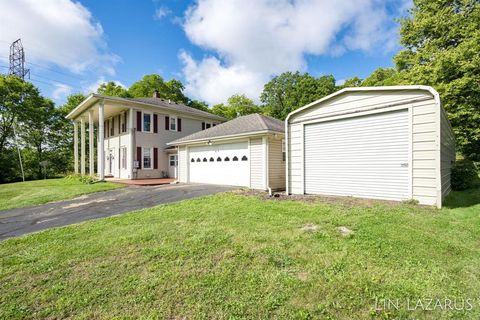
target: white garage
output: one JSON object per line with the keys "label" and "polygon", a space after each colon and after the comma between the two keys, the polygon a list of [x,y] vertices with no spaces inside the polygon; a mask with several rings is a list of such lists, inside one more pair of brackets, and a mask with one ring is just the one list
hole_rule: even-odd
{"label": "white garage", "polygon": [[452,131],[436,91],[429,87],[421,86],[401,86],[399,87],[347,88],[310,104],[291,113],[287,118],[287,191],[291,194],[314,194],[358,197],[401,201],[415,198],[422,204],[441,206],[442,199],[450,190],[450,169],[455,157],[455,145]]}
{"label": "white garage", "polygon": [[239,186],[265,190],[285,190],[285,156],[284,123],[279,120],[259,114],[254,114],[240,117],[174,141],[167,144],[178,149],[178,181],[188,183],[201,183]]}

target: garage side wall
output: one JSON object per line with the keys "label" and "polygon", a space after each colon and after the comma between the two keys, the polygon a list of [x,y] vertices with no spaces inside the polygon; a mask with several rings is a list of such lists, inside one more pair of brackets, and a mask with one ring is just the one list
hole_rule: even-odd
{"label": "garage side wall", "polygon": [[180,146],[178,149],[178,181],[185,183],[188,182],[188,150],[186,146]]}
{"label": "garage side wall", "polygon": [[268,155],[269,177],[269,187],[273,190],[285,190],[285,162],[283,158],[282,147],[282,139],[278,138],[270,137],[268,141],[269,146],[268,147],[269,157]]}
{"label": "garage side wall", "polygon": [[266,190],[265,181],[266,181],[265,176],[265,163],[266,165],[264,140],[261,138],[252,138],[250,141],[250,187],[254,189]]}
{"label": "garage side wall", "polygon": [[451,172],[452,166],[455,160],[455,140],[453,132],[445,112],[442,112],[441,117],[441,177],[442,199],[451,191]]}

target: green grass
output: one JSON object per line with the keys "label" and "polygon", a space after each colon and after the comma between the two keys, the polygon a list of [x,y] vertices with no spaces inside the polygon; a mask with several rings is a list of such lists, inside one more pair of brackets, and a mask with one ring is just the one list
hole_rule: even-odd
{"label": "green grass", "polygon": [[[479,296],[480,292],[480,191],[473,190],[465,193],[453,193],[442,210],[402,204],[394,205],[377,202],[355,205],[350,202],[337,203],[264,200],[231,193],[200,198],[43,232],[0,242],[0,318],[122,318],[213,319],[217,318],[352,319],[378,318],[393,319],[480,318]],[[407,309],[406,299],[416,300],[430,298],[457,299],[457,308],[464,299],[473,298],[473,310],[424,311]],[[399,299],[400,308],[375,308],[375,299]],[[341,236],[338,226],[346,226],[355,232],[349,236]],[[318,225],[318,230],[307,232],[301,228],[309,223]]]}
{"label": "green grass", "polygon": [[113,189],[122,187],[122,185],[110,183],[103,183],[85,184],[73,179],[50,179],[46,180],[40,180],[14,183],[4,184],[0,184],[0,210],[37,205],[71,198],[85,194]]}

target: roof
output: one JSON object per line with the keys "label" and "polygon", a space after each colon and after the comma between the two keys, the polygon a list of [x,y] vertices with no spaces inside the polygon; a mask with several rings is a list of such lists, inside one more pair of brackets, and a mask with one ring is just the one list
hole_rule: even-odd
{"label": "roof", "polygon": [[245,135],[257,133],[266,133],[270,132],[275,133],[284,133],[285,129],[283,121],[257,113],[239,117],[227,122],[223,123],[202,131],[200,131],[168,143],[168,145],[174,145],[185,144],[192,142],[207,140],[224,137],[229,137],[239,135]]}
{"label": "roof", "polygon": [[67,119],[71,119],[76,117],[83,113],[87,109],[96,102],[100,100],[107,100],[121,102],[126,102],[145,105],[156,107],[181,113],[221,121],[226,121],[226,119],[220,116],[214,114],[181,104],[179,104],[160,98],[123,98],[119,97],[105,96],[97,94],[91,94],[66,116]]}
{"label": "roof", "polygon": [[420,85],[401,85],[399,86],[389,86],[367,87],[348,87],[340,90],[322,98],[315,101],[307,105],[297,109],[293,111],[287,116],[285,121],[288,122],[291,116],[311,107],[340,95],[352,92],[379,91],[395,91],[416,90],[420,90],[429,92],[433,97],[436,103],[440,106],[440,100],[438,92],[430,86]]}

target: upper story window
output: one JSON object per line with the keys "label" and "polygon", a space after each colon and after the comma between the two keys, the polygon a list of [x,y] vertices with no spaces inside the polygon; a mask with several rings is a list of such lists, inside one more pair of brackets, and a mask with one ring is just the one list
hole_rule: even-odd
{"label": "upper story window", "polygon": [[126,130],[127,128],[127,113],[125,112],[120,115],[120,122],[121,132],[124,133],[128,130]]}
{"label": "upper story window", "polygon": [[177,131],[177,118],[172,116],[171,115],[169,119],[170,123],[170,127],[169,127],[171,131]]}
{"label": "upper story window", "polygon": [[110,118],[112,119],[109,119],[109,129],[110,133],[109,134],[110,136],[114,136],[114,118]]}
{"label": "upper story window", "polygon": [[152,115],[149,113],[143,113],[143,130],[141,131],[147,132],[151,132],[152,130],[152,123],[151,125],[152,119]]}

